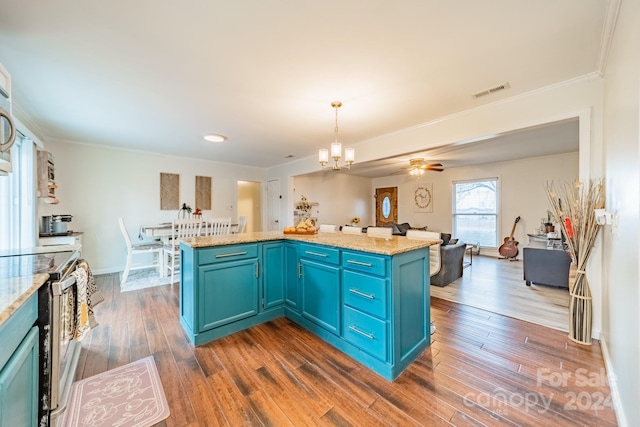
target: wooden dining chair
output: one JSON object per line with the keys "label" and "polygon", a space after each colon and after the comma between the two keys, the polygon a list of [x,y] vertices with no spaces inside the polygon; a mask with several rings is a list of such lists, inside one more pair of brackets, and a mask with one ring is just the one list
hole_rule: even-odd
{"label": "wooden dining chair", "polygon": [[320,232],[335,233],[336,231],[336,225],[332,224],[320,224],[319,231]]}
{"label": "wooden dining chair", "polygon": [[231,217],[226,218],[206,218],[204,226],[205,226],[204,230],[202,234],[207,236],[218,235],[223,235],[231,233]]}
{"label": "wooden dining chair", "polygon": [[347,226],[343,226],[342,229],[342,233],[345,234],[362,234],[362,229],[361,227]]}
{"label": "wooden dining chair", "polygon": [[238,225],[236,233],[244,233],[246,227],[247,221],[247,216],[239,216],[238,223]]}
{"label": "wooden dining chair", "polygon": [[373,237],[390,238],[392,235],[392,228],[390,227],[367,227],[367,236],[369,237]]}
{"label": "wooden dining chair", "polygon": [[434,240],[440,242],[437,244],[429,246],[430,264],[430,276],[433,276],[439,272],[441,268],[441,255],[440,250],[442,241],[440,237],[440,233],[421,230],[407,230],[406,236],[408,239],[425,240]]}
{"label": "wooden dining chair", "polygon": [[[163,257],[162,253],[163,249],[162,243],[158,242],[148,242],[132,243],[130,236],[124,222],[123,218],[119,218],[119,225],[127,247],[127,255],[125,267],[122,276],[121,283],[125,283],[128,278],[130,270],[157,268],[162,276],[164,273]],[[153,259],[151,263],[147,263],[140,265],[132,265],[133,257],[139,255],[146,255],[147,260],[149,254],[153,255]]]}
{"label": "wooden dining chair", "polygon": [[180,260],[180,247],[179,249],[180,240],[186,238],[199,236],[202,228],[202,219],[176,219],[172,221],[172,228],[171,239],[167,245],[164,245],[164,259],[165,267],[168,271],[169,275],[172,279],[178,269]]}

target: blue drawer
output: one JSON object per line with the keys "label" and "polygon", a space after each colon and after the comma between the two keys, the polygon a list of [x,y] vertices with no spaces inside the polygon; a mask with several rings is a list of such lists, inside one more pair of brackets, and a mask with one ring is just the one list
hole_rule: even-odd
{"label": "blue drawer", "polygon": [[245,245],[237,245],[214,247],[199,250],[198,253],[199,259],[198,264],[202,265],[221,262],[234,261],[245,259],[254,258],[258,256],[258,244],[247,244]]}
{"label": "blue drawer", "polygon": [[387,315],[387,279],[385,278],[372,276],[357,272],[347,270],[343,270],[343,278],[342,297],[343,303],[367,313],[381,318],[386,319]]}
{"label": "blue drawer", "polygon": [[340,249],[332,248],[320,245],[300,244],[300,250],[299,254],[301,258],[305,258],[323,262],[323,263],[334,264],[339,264],[340,260]]}
{"label": "blue drawer", "polygon": [[387,262],[385,257],[355,252],[343,251],[343,259],[342,263],[343,267],[368,273],[382,276],[386,276],[387,272],[386,266]]}
{"label": "blue drawer", "polygon": [[343,338],[350,343],[373,356],[386,362],[387,358],[388,341],[387,334],[387,326],[386,322],[380,320],[360,312],[347,306],[343,306]]}

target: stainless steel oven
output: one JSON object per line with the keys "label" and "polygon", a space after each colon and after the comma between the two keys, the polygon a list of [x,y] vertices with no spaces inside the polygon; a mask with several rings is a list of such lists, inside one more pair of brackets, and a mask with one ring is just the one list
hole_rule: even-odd
{"label": "stainless steel oven", "polygon": [[79,341],[67,340],[64,336],[65,320],[74,318],[73,307],[68,301],[75,299],[75,278],[71,273],[75,270],[79,257],[79,252],[50,249],[47,253],[37,250],[0,256],[0,276],[11,277],[42,273],[49,273],[49,281],[39,289],[39,308],[37,324],[39,329],[40,367],[40,404],[39,413],[40,427],[55,425],[56,418],[64,411],[75,374],[81,348]]}

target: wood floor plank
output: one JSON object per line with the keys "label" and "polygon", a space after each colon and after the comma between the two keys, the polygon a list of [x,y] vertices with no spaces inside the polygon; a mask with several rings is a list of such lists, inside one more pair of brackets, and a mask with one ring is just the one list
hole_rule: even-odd
{"label": "wood floor plank", "polygon": [[168,426],[185,426],[190,424],[197,423],[196,411],[200,408],[194,408],[189,398],[189,394],[191,390],[189,383],[185,384],[183,382],[170,350],[167,349],[154,353],[154,360],[160,376],[166,398],[169,405],[171,414],[166,421]]}
{"label": "wood floor plank", "polygon": [[[589,397],[610,396],[608,384],[583,385],[577,377],[576,372],[599,374],[605,366],[599,345],[583,346],[571,342],[564,332],[470,306],[432,297],[431,316],[437,327],[431,347],[423,352],[395,382],[389,382],[289,320],[280,318],[195,348],[189,342],[179,322],[179,284],[120,293],[118,274],[95,277],[106,300],[95,308],[99,324],[83,341],[78,378],[85,378],[151,353],[154,357],[172,414],[159,425],[174,426],[244,425],[269,426],[292,425],[445,425],[468,426],[561,425],[616,426],[615,412],[609,407],[597,408],[571,407],[572,394],[587,393]],[[521,281],[518,264],[502,262],[495,265],[492,280],[486,267],[474,269],[479,290]],[[538,404],[527,408],[518,398],[535,395],[550,399],[548,409]],[[566,384],[553,384],[551,380],[559,375],[570,375]],[[467,268],[464,275],[471,277],[471,270]]]}
{"label": "wood floor plank", "polygon": [[223,415],[218,400],[219,396],[215,395],[217,390],[212,390],[209,378],[205,376],[196,359],[195,357],[188,359],[183,359],[177,362],[178,371],[181,379],[181,383],[187,385],[188,389],[188,397],[194,409],[198,420],[202,425],[211,426],[227,425],[227,420]]}

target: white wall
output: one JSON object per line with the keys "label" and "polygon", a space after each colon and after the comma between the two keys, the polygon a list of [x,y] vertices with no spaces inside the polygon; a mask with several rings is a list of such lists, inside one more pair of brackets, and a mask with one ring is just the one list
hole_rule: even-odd
{"label": "white wall", "polygon": [[238,199],[237,204],[238,216],[246,216],[247,220],[245,232],[263,231],[262,224],[262,183],[258,182],[242,181],[238,181]]}
{"label": "white wall", "polygon": [[338,226],[348,224],[353,216],[361,217],[361,225],[365,226],[375,223],[370,206],[373,195],[371,191],[371,179],[347,175],[336,171],[328,170],[328,171],[293,177],[293,184],[294,198],[287,211],[293,211],[295,203],[300,201],[303,194],[309,202],[316,202],[320,204],[312,208],[311,217],[318,217],[318,223],[333,224]]}
{"label": "white wall", "polygon": [[237,180],[263,181],[266,177],[263,169],[224,164],[208,161],[121,150],[86,144],[74,144],[45,140],[45,149],[53,153],[55,161],[56,194],[61,202],[57,205],[39,204],[39,216],[53,214],[70,214],[74,217],[68,228],[83,232],[83,255],[89,262],[95,274],[122,271],[125,261],[126,247],[118,225],[118,217],[123,217],[132,237],[137,238],[139,225],[166,222],[177,217],[177,211],[160,211],[160,172],[180,174],[180,204],[186,203],[195,209],[195,176],[212,176],[212,211],[203,211],[203,216],[230,216],[236,221]]}
{"label": "white wall", "polygon": [[610,366],[609,379],[615,378],[613,385],[620,405],[616,408],[620,425],[640,426],[640,276],[639,220],[640,202],[639,198],[640,178],[639,174],[640,154],[640,33],[638,25],[640,21],[640,2],[624,0],[621,4],[618,20],[604,79],[604,127],[607,197],[606,208],[614,214],[614,226],[604,226],[604,257],[605,270],[603,310],[603,343],[609,355]]}
{"label": "white wall", "polygon": [[539,228],[541,218],[546,216],[548,206],[545,185],[548,181],[571,182],[578,178],[578,153],[566,154],[446,169],[442,172],[426,172],[419,182],[433,182],[433,213],[414,213],[413,208],[413,187],[417,181],[407,174],[373,179],[372,183],[374,191],[376,187],[398,186],[398,223],[407,222],[416,227],[427,226],[429,230],[452,233],[452,182],[497,177],[499,181],[500,215],[499,219],[498,246],[502,243],[503,238],[510,235],[516,217],[520,216],[514,237],[522,246],[529,242],[526,233],[532,233],[534,228]]}
{"label": "white wall", "polygon": [[[464,111],[410,128],[357,143],[349,142],[356,150],[357,161],[361,162],[410,153],[433,147],[462,142],[560,120],[579,117],[580,127],[579,175],[581,179],[603,177],[602,100],[602,81],[598,75],[594,74],[570,81],[560,83],[470,110]],[[601,252],[596,248],[593,261],[587,268],[592,291],[594,304],[593,333],[597,339],[602,321],[602,264],[599,257]],[[267,170],[268,179],[279,179],[281,183],[288,183],[290,177],[317,171],[319,167],[315,155]],[[291,208],[293,201],[293,192],[290,187],[281,200],[281,223],[287,224],[292,222]]]}

